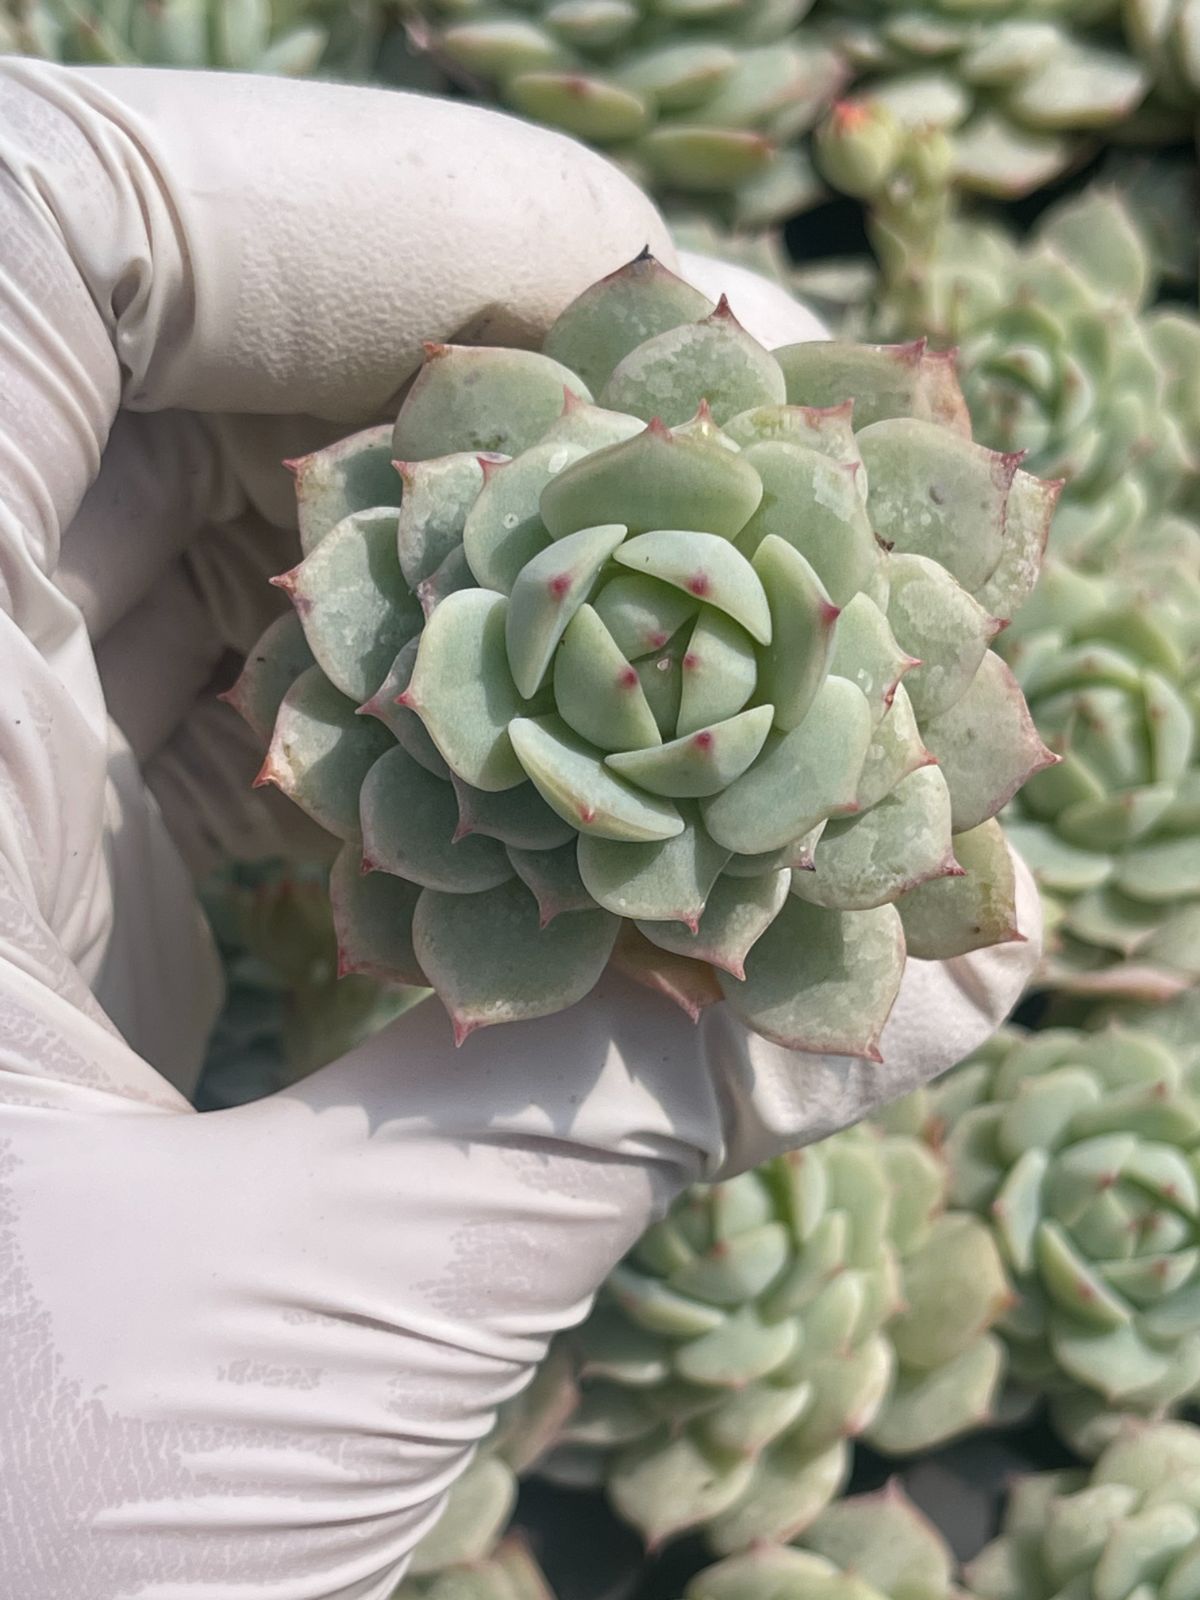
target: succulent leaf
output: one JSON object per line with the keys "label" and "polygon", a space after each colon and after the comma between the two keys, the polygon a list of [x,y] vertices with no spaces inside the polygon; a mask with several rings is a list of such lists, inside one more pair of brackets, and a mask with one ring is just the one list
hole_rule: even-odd
{"label": "succulent leaf", "polygon": [[416,462],[457,452],[499,452],[513,456],[539,441],[562,411],[564,390],[587,402],[593,397],[581,378],[548,357],[529,351],[437,345],[428,347],[426,359],[400,411],[392,436],[393,455],[404,462]]}
{"label": "succulent leaf", "polygon": [[420,895],[413,921],[413,943],[418,962],[449,1011],[457,1044],[478,1028],[536,1018],[571,1006],[594,988],[611,954],[619,919],[599,909],[574,912],[543,929],[534,899],[522,884],[514,880],[479,894],[449,894],[427,889]]}

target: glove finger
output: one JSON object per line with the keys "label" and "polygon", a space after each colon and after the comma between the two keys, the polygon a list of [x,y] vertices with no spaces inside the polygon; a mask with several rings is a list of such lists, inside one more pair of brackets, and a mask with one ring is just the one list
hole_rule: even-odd
{"label": "glove finger", "polygon": [[[182,409],[311,414],[350,423],[389,410],[429,339],[533,345],[569,299],[648,245],[673,264],[670,238],[648,199],[610,163],[559,135],[464,103],[304,81],[141,69],[96,69],[70,73],[20,62],[10,70],[55,100],[96,152],[97,172],[45,160],[45,176],[72,255],[98,307],[117,307],[112,332],[127,374],[122,403],[136,410]],[[97,185],[116,215],[101,229],[83,226],[95,210]]]}

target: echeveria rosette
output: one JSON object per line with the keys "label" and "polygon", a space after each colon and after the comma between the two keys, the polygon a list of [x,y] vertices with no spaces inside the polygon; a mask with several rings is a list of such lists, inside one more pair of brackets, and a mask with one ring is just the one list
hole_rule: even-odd
{"label": "echeveria rosette", "polygon": [[707,0],[701,7],[684,0],[606,0],[601,6],[574,0],[409,0],[410,31],[416,43],[480,98],[493,98],[522,115],[580,138],[621,163],[641,185],[675,208],[700,209],[727,226],[757,231],[810,205],[821,191],[800,142],[845,82],[846,66],[830,46],[800,25],[813,0]]}
{"label": "echeveria rosette", "polygon": [[829,1507],[799,1540],[800,1547],[766,1544],[731,1557],[693,1576],[684,1592],[684,1600],[845,1600],[965,1600],[953,1583],[955,1564],[952,1552],[936,1529],[922,1516],[894,1482],[880,1492],[842,1500]]}
{"label": "echeveria rosette", "polygon": [[825,0],[816,16],[832,43],[847,56],[856,72],[855,91],[889,108],[906,128],[936,128],[950,135],[953,151],[950,176],[961,188],[1003,199],[1019,197],[1046,184],[1080,158],[1102,130],[1123,122],[1144,98],[1151,78],[1143,65],[1130,53],[1121,34],[1117,0]]}
{"label": "echeveria rosette", "polygon": [[653,1545],[697,1527],[717,1552],[736,1551],[802,1534],[830,1502],[849,1474],[851,1440],[862,1435],[893,1456],[922,1451],[985,1420],[1002,1371],[1001,1348],[987,1331],[1009,1299],[1005,1273],[987,1227],[975,1217],[945,1210],[947,1171],[941,1159],[918,1139],[852,1130],[724,1183],[692,1190],[644,1238],[606,1284],[591,1318],[569,1342],[577,1354],[582,1399],[546,1469],[564,1482],[603,1484],[615,1508]]}
{"label": "echeveria rosette", "polygon": [[813,343],[768,354],[734,320],[646,256],[584,293],[554,325],[543,352],[432,347],[393,429],[373,429],[296,464],[304,561],[279,580],[296,605],[254,648],[233,700],[270,745],[262,773],[344,843],[330,880],[343,969],[437,989],[458,1032],[564,1009],[587,993],[611,959],[695,1011],[723,995],[752,1029],[791,1048],[873,1058],[908,955],[946,957],[1014,937],[1011,862],[993,814],[1048,760],[1011,673],[987,645],[1034,583],[1054,494],[1015,462],[969,441],[950,363],[913,346],[894,349]]}
{"label": "echeveria rosette", "polygon": [[365,0],[335,6],[324,0],[0,0],[0,48],[72,63],[135,64],[221,69],[292,76],[366,74],[378,45],[375,8]]}
{"label": "echeveria rosette", "polygon": [[989,1223],[1011,1276],[1015,1298],[996,1326],[1005,1343],[1010,1378],[1037,1396],[1048,1396],[1054,1424],[1079,1452],[1093,1456],[1125,1415],[1159,1416],[1178,1406],[1200,1386],[1200,1098],[1196,1095],[1199,1044],[1176,1046],[1146,1030],[1115,1025],[1091,1034],[1067,1029],[999,1035],[971,1061],[889,1114],[890,1127],[920,1126],[951,1166],[950,1200]]}
{"label": "echeveria rosette", "polygon": [[966,1579],[976,1600],[1193,1600],[1200,1591],[1200,1429],[1178,1422],[1127,1427],[1090,1470],[1041,1473],[1018,1480],[1012,1490],[1001,1534],[966,1568]]}
{"label": "echeveria rosette", "polygon": [[1041,981],[1069,993],[1163,1000],[1200,978],[1200,568],[1200,532],[1186,523],[1166,519],[1146,529],[1145,538],[1110,554],[1111,576],[1092,576],[1052,559],[1030,607],[1009,630],[1004,651],[1026,693],[1040,732],[1063,761],[1030,781],[1006,818],[1014,840],[1034,871],[1050,914],[1051,937]]}

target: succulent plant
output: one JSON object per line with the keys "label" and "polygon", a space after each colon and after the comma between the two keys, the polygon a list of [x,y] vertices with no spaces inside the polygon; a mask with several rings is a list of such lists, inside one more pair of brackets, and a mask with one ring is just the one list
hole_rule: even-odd
{"label": "succulent plant", "polygon": [[848,57],[856,72],[855,92],[887,107],[904,127],[936,128],[951,136],[950,178],[962,188],[1003,199],[1024,195],[1052,180],[1081,155],[1098,131],[1123,121],[1143,100],[1151,79],[1147,69],[1124,47],[1116,0],[827,0],[817,14],[831,43]]}
{"label": "succulent plant", "polygon": [[1200,1429],[1179,1422],[1129,1427],[1105,1451],[1092,1470],[1039,1473],[1018,1481],[1012,1492],[1002,1532],[967,1568],[966,1579],[978,1600],[1189,1600],[1200,1591]]}
{"label": "succulent plant", "polygon": [[1149,538],[1109,555],[1110,573],[1100,578],[1051,559],[1029,610],[1013,626],[1004,652],[1030,700],[1039,731],[1063,762],[1031,780],[1007,819],[1013,840],[1033,869],[1050,913],[1051,934],[1043,982],[1074,993],[1164,1000],[1200,977],[1200,531],[1184,522],[1158,524],[1159,546]]}
{"label": "succulent plant", "polygon": [[920,1127],[951,1165],[950,1202],[988,1220],[1012,1277],[1016,1298],[996,1326],[1006,1345],[1010,1377],[1030,1392],[1048,1396],[1054,1424],[1080,1454],[1095,1455],[1127,1413],[1155,1417],[1169,1412],[1200,1386],[1200,1038],[1178,1046],[1145,1029],[1113,1025],[1092,1034],[1064,1028],[998,1036],[972,1060],[891,1112],[889,1127]]}
{"label": "succulent plant", "polygon": [[296,605],[253,649],[232,700],[270,745],[259,782],[273,782],[344,843],[330,877],[342,969],[437,989],[461,1039],[475,1027],[562,1010],[589,992],[610,959],[695,1013],[722,995],[753,1030],[792,1048],[873,1058],[908,955],[943,957],[1014,937],[1011,862],[994,815],[1028,775],[1054,759],[1037,737],[1014,679],[987,643],[1033,585],[1055,493],[1007,458],[970,442],[949,365],[913,345],[895,349],[811,342],[768,354],[736,322],[646,256],[585,292],[551,329],[543,353],[433,346],[396,420],[296,463],[304,561],[279,580]]}
{"label": "succulent plant", "polygon": [[324,0],[0,0],[0,48],[67,62],[205,67],[300,76],[316,71],[364,74],[376,47],[373,9],[363,0],[337,7]]}
{"label": "succulent plant", "polygon": [[926,1449],[985,1418],[1001,1371],[1000,1349],[987,1330],[1008,1300],[1004,1270],[986,1225],[971,1215],[944,1211],[947,1169],[919,1139],[851,1130],[719,1185],[692,1189],[644,1238],[604,1287],[596,1309],[574,1340],[582,1398],[545,1470],[564,1481],[603,1483],[615,1508],[653,1544],[698,1526],[719,1553],[794,1537],[812,1524],[849,1474],[850,1441],[861,1434],[893,1455]]}
{"label": "succulent plant", "polygon": [[337,947],[328,894],[327,871],[290,862],[266,862],[225,869],[205,885],[202,899],[224,963],[227,998],[211,1039],[196,1098],[200,1109],[217,1109],[239,1104],[270,1094],[343,1054],[424,997],[425,990],[392,986],[357,974],[338,982]]}
{"label": "succulent plant", "polygon": [[754,230],[785,218],[811,203],[821,189],[799,141],[845,82],[845,67],[835,51],[799,26],[813,0],[707,0],[699,7],[684,0],[604,0],[599,6],[580,0],[412,0],[410,36],[455,78],[481,97],[492,97],[523,115],[582,139],[620,162],[644,186],[669,203],[704,208],[727,225]]}
{"label": "succulent plant", "polygon": [[767,1544],[729,1558],[695,1575],[684,1590],[684,1600],[890,1600],[954,1600],[960,1593],[953,1585],[954,1559],[944,1540],[893,1483],[881,1492],[840,1501],[829,1507],[803,1535],[800,1548]]}

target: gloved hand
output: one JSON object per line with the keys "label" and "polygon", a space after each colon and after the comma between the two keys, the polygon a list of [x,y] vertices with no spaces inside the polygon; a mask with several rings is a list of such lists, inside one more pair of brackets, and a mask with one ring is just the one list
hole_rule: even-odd
{"label": "gloved hand", "polygon": [[[612,979],[566,1015],[474,1035],[458,1053],[437,1005],[423,1005],[347,1058],[280,1095],[232,1111],[196,1116],[186,1101],[219,987],[188,876],[228,851],[279,850],[277,819],[248,787],[257,755],[210,689],[277,599],[262,578],[291,564],[290,482],[277,463],[393,411],[425,338],[534,343],[569,298],[647,244],[669,264],[674,252],[650,205],[602,161],[556,136],[460,105],[310,84],[152,72],[76,72],[11,60],[0,66],[0,848],[0,1472],[0,1568],[6,1600],[373,1600],[386,1595],[501,1401],[521,1387],[554,1331],[581,1318],[604,1275],[679,1188],[828,1133],[973,1049],[1011,1008],[1036,956],[1037,898],[1023,875],[1020,920],[1031,939],[943,965],[912,963],[876,1064],[793,1056],[748,1034],[719,1006],[696,1029],[665,1003]],[[775,344],[812,333],[802,314],[765,289],[752,328]]]}

